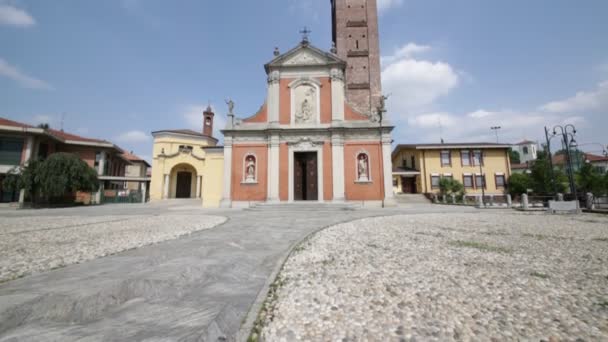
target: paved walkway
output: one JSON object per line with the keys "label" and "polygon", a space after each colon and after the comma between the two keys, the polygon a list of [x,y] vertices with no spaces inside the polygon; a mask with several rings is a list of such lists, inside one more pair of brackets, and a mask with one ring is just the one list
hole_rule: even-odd
{"label": "paved walkway", "polygon": [[176,240],[150,246],[28,277],[0,285],[0,341],[67,341],[130,340],[232,341],[266,281],[293,244],[319,228],[364,217],[410,213],[469,211],[474,209],[458,207],[419,205],[380,210],[334,211],[301,211],[259,212],[235,210],[202,210],[187,202],[174,202],[168,205],[112,205],[90,208],[25,211],[2,211],[0,215],[122,215],[144,214],[155,215],[167,211],[180,212],[186,215],[205,213],[227,216],[229,220],[223,225]]}

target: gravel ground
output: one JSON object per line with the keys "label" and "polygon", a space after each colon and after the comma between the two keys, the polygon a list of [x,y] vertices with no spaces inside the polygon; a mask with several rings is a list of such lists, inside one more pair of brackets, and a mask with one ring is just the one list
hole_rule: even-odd
{"label": "gravel ground", "polygon": [[130,216],[102,216],[96,217],[76,216],[62,217],[52,216],[5,218],[0,219],[0,282],[20,277],[34,272],[47,270],[112,254],[126,250],[176,238],[197,231],[213,227],[224,222],[226,218],[217,216],[199,215],[162,215],[156,216],[140,215]]}
{"label": "gravel ground", "polygon": [[373,341],[520,340],[573,341],[579,339],[586,341],[608,341],[608,216],[561,216],[502,212],[494,213],[414,215],[364,219],[331,227],[318,233],[297,248],[285,264],[275,284],[278,288],[269,299],[260,315],[263,341]]}

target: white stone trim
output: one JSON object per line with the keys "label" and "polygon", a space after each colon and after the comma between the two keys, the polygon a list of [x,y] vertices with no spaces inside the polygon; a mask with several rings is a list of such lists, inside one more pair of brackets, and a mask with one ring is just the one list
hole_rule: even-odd
{"label": "white stone trim", "polygon": [[[290,93],[291,108],[290,119],[290,127],[298,127],[307,126],[314,127],[320,124],[321,108],[320,104],[321,96],[321,83],[317,80],[313,78],[301,77],[289,83]],[[296,112],[295,93],[295,89],[302,85],[309,85],[315,88],[316,96],[316,110],[315,117],[312,123],[296,124],[295,120]]]}
{"label": "white stone trim", "polygon": [[[259,180],[258,178],[259,160],[258,156],[253,152],[246,152],[243,157],[242,171],[241,184],[258,184]],[[249,156],[253,156],[255,160],[255,171],[254,182],[247,182],[246,179],[246,161]]]}
{"label": "white stone trim", "polygon": [[[364,149],[361,149],[354,154],[354,161],[355,179],[355,183],[373,183],[372,174],[372,164],[370,155],[368,151]],[[364,181],[359,180],[358,177],[358,158],[360,154],[364,154],[367,156],[368,166],[368,180]]]}
{"label": "white stone trim", "polygon": [[289,159],[288,176],[288,202],[294,202],[294,154],[297,152],[317,152],[317,175],[318,179],[317,181],[318,185],[317,189],[318,193],[317,197],[319,202],[324,202],[324,198],[323,163],[323,148],[324,144],[318,144],[301,143],[293,145],[289,145],[289,150],[288,155]]}
{"label": "white stone trim", "polygon": [[333,200],[335,202],[341,202],[345,201],[344,157],[344,143],[340,135],[333,135],[332,138],[332,172]]}

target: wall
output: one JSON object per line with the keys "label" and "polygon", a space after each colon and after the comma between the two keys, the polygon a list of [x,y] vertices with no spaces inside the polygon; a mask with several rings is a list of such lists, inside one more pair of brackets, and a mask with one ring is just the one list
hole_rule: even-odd
{"label": "wall", "polygon": [[[234,144],[232,153],[233,159],[232,163],[231,192],[231,197],[233,201],[265,201],[267,198],[267,174],[268,156],[267,158],[268,149],[267,144]],[[257,183],[249,184],[243,183],[244,167],[244,162],[245,154],[253,153],[256,157],[257,177]]]}
{"label": "wall", "polygon": [[[347,200],[382,200],[382,161],[379,142],[346,142],[344,146],[345,194]],[[362,151],[367,152],[370,158],[371,178],[371,183],[356,183],[355,181],[357,176],[356,159],[357,154]],[[389,192],[391,189],[387,189]]]}
{"label": "wall", "polygon": [[210,152],[206,156],[206,164],[203,172],[202,193],[203,207],[210,208],[219,207],[222,197],[223,185],[224,179],[224,161],[223,150]]}
{"label": "wall", "polygon": [[[440,156],[441,150],[425,150],[423,167],[421,173],[423,178],[423,192],[439,192],[439,189],[431,189],[431,173],[437,173],[441,175],[447,173],[451,173],[454,179],[463,183],[463,173],[469,173],[474,175],[480,172],[479,166],[462,166],[461,161],[460,149],[456,150],[451,150],[451,166],[441,166],[441,161]],[[510,175],[510,167],[507,149],[483,149],[484,159],[484,164],[482,167],[483,172],[486,176],[487,189],[485,191],[489,194],[504,194],[505,188],[497,188],[495,182],[495,173],[504,173],[507,182]],[[470,194],[481,194],[481,188],[472,189],[467,187],[466,192]]]}

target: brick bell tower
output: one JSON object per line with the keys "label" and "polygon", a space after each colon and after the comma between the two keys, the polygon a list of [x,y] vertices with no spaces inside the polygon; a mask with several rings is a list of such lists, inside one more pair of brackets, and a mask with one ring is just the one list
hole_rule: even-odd
{"label": "brick bell tower", "polygon": [[213,122],[214,114],[212,109],[209,105],[203,113],[203,134],[212,137],[213,133]]}
{"label": "brick bell tower", "polygon": [[346,77],[346,95],[348,103],[361,113],[367,115],[374,114],[380,103],[381,94],[381,79],[378,22],[377,5],[376,0],[331,0],[333,41],[338,56],[347,62]]}

